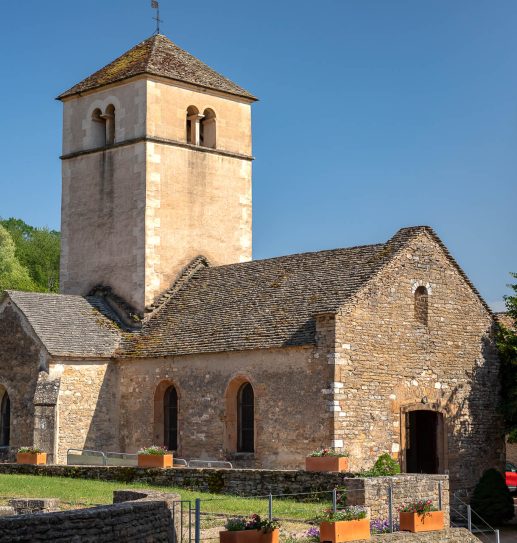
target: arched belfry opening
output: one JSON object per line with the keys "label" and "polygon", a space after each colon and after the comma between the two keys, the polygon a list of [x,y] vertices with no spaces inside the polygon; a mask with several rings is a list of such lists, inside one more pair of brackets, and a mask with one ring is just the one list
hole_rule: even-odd
{"label": "arched belfry opening", "polygon": [[215,113],[212,109],[208,108],[203,111],[203,118],[201,119],[200,132],[200,145],[209,148],[216,149],[216,117]]}
{"label": "arched belfry opening", "polygon": [[406,473],[414,473],[437,474],[444,473],[447,468],[446,437],[444,416],[441,412],[430,409],[421,409],[415,408],[405,413],[404,459]]}
{"label": "arched belfry opening", "polygon": [[0,386],[0,447],[9,446],[10,442],[10,420],[11,404],[9,396],[6,390]]}

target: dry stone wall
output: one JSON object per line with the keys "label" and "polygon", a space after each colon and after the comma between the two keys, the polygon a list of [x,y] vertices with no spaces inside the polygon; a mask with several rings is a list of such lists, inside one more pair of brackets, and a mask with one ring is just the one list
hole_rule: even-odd
{"label": "dry stone wall", "polygon": [[[370,508],[372,518],[388,519],[388,489],[390,485],[393,490],[393,510],[396,511],[403,504],[411,500],[431,499],[436,507],[440,500],[440,486],[442,509],[446,512],[447,526],[449,514],[449,483],[447,475],[403,475],[391,477],[367,478],[352,477],[337,473],[317,473],[304,471],[199,469],[181,468],[163,470],[122,467],[50,466],[31,466],[12,464],[0,464],[0,474],[25,474],[55,476],[139,483],[150,485],[177,487],[206,492],[246,496],[255,496],[309,493],[328,491],[327,499],[331,500],[331,493],[334,488],[347,489],[347,504],[352,505],[364,505]],[[125,499],[134,499],[130,492]]]}
{"label": "dry stone wall", "polygon": [[[0,511],[0,543],[43,543],[77,541],[84,543],[140,543],[144,541],[151,543],[171,543],[176,540],[175,531],[179,526],[179,519],[175,522],[171,513],[172,504],[179,499],[179,495],[142,491],[138,492],[114,491],[114,505],[60,512],[41,513],[52,506],[51,500],[13,500],[12,510],[17,512],[18,516],[3,516]],[[19,514],[36,512],[40,514]]]}

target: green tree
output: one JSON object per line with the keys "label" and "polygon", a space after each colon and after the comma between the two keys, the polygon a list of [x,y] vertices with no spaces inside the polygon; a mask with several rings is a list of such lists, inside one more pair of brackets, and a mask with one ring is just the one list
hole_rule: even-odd
{"label": "green tree", "polygon": [[36,228],[29,225],[19,219],[12,218],[0,221],[1,225],[9,232],[16,246],[16,256],[21,264],[26,268],[36,286],[36,290],[52,292],[59,292],[60,233],[46,228]]}
{"label": "green tree", "polygon": [[[512,497],[503,476],[498,470],[492,468],[485,471],[479,481],[474,490],[470,504],[473,510],[482,518],[491,525],[499,525],[512,519],[514,515],[514,506]],[[472,522],[476,523],[475,518]]]}
{"label": "green tree", "polygon": [[0,225],[0,292],[7,289],[31,291],[38,289],[32,280],[27,270],[18,260],[15,255],[15,245],[8,231]]}
{"label": "green tree", "polygon": [[[515,294],[504,297],[510,322],[510,326],[500,325],[497,340],[497,344],[501,361],[502,390],[503,402],[502,406],[508,431],[510,435],[510,441],[517,442],[517,284],[509,285]],[[511,273],[512,277],[517,279],[517,273]]]}

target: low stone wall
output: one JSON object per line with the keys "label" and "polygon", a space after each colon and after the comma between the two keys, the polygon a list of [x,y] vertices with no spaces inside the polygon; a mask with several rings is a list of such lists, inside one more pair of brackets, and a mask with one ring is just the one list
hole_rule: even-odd
{"label": "low stone wall", "polygon": [[8,501],[8,505],[13,509],[15,515],[53,512],[59,511],[60,500],[53,498],[16,498]]}
{"label": "low stone wall", "polygon": [[445,512],[446,525],[449,525],[449,481],[446,475],[435,475],[405,474],[392,477],[368,478],[361,478],[339,473],[319,473],[285,470],[213,469],[205,468],[147,469],[128,467],[101,467],[51,465],[53,466],[33,466],[13,464],[0,464],[0,473],[27,474],[141,483],[147,485],[172,486],[207,492],[247,496],[258,496],[321,492],[330,491],[334,488],[346,488],[348,492],[348,505],[364,505],[370,508],[372,518],[388,518],[388,487],[393,487],[393,509],[395,513],[402,504],[412,500],[423,499],[432,499],[436,506],[439,501],[439,482],[442,488],[442,508]]}
{"label": "low stone wall", "polygon": [[397,533],[372,536],[370,541],[373,543],[480,543],[480,540],[464,528],[450,528],[442,531],[436,532],[419,533],[415,534],[407,532],[397,532]]}
{"label": "low stone wall", "polygon": [[59,541],[74,541],[86,543],[140,543],[144,541],[150,543],[171,543],[175,541],[175,528],[169,505],[179,499],[178,495],[147,491],[136,492],[114,491],[114,505],[60,512],[33,514],[25,514],[0,518],[0,543],[47,543]]}

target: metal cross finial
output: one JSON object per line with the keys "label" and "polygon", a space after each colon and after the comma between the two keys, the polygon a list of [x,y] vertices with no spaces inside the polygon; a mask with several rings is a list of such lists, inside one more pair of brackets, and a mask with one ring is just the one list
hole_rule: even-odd
{"label": "metal cross finial", "polygon": [[151,5],[152,9],[156,9],[156,16],[152,19],[156,21],[156,29],[155,34],[160,34],[160,23],[164,21],[160,19],[159,6],[159,2],[156,0],[151,0]]}

